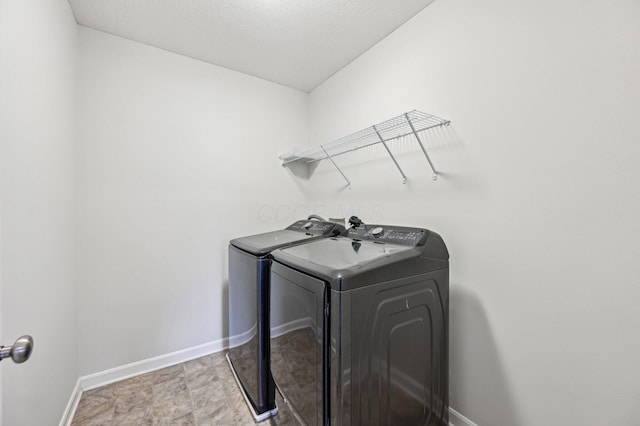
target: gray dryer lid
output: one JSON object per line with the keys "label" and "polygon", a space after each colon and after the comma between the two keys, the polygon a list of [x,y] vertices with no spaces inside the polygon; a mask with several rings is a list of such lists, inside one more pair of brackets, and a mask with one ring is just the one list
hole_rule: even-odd
{"label": "gray dryer lid", "polygon": [[268,232],[234,239],[230,241],[231,245],[241,250],[257,256],[264,256],[279,248],[287,247],[320,238],[324,238],[341,234],[346,231],[344,227],[336,223],[311,220],[299,220],[290,225],[286,229]]}

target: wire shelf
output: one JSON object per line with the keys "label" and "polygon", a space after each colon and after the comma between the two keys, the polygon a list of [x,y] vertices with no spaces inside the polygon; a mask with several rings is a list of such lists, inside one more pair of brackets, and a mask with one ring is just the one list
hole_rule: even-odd
{"label": "wire shelf", "polygon": [[286,165],[295,162],[311,163],[328,159],[332,162],[350,186],[350,182],[336,163],[333,158],[340,155],[378,144],[383,144],[394,163],[400,172],[405,183],[406,177],[385,142],[411,135],[414,135],[433,171],[433,178],[437,180],[437,173],[418,134],[432,128],[449,125],[451,121],[416,110],[414,110],[361,130],[336,140],[282,158],[282,164]]}

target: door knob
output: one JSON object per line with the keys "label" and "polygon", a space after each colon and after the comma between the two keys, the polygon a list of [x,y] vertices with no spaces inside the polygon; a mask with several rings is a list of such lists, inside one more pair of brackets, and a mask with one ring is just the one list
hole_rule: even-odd
{"label": "door knob", "polygon": [[15,363],[22,363],[28,360],[31,355],[33,348],[34,344],[32,336],[25,335],[18,338],[12,346],[0,346],[0,361],[6,358],[11,357]]}

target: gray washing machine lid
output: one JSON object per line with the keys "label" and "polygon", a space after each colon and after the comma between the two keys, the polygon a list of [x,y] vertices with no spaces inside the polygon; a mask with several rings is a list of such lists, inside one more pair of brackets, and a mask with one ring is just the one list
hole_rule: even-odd
{"label": "gray washing machine lid", "polygon": [[[436,271],[448,267],[448,252],[441,237],[437,233],[423,229],[371,225],[362,230],[349,230],[349,237],[340,236],[312,242],[302,245],[275,250],[272,254],[275,261],[321,279],[329,283],[333,289],[344,291],[403,277]],[[383,228],[384,234],[373,235],[372,230],[376,231]]]}
{"label": "gray washing machine lid", "polygon": [[317,266],[337,271],[347,271],[351,273],[355,272],[370,263],[384,259],[407,250],[411,250],[411,247],[406,246],[365,241],[357,241],[347,238],[331,238],[311,244],[302,245],[283,250],[286,254]]}
{"label": "gray washing machine lid", "polygon": [[303,243],[309,241],[320,238],[324,238],[337,235],[346,231],[344,227],[335,223],[311,220],[299,220],[294,223],[285,229],[233,239],[230,244],[239,249],[259,257],[267,255],[276,249]]}

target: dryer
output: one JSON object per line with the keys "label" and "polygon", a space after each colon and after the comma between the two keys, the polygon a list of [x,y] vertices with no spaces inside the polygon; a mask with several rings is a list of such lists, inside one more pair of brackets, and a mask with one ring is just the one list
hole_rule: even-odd
{"label": "dryer", "polygon": [[427,229],[380,225],[362,225],[348,231],[348,235],[320,240],[308,244],[275,250],[272,254],[274,260],[271,271],[271,371],[276,384],[291,410],[301,423],[311,425],[412,425],[448,426],[448,355],[449,255],[443,239],[436,233]]}
{"label": "dryer", "polygon": [[269,346],[269,301],[271,253],[274,249],[302,244],[337,235],[345,231],[345,227],[335,223],[319,220],[299,220],[285,229],[234,239],[229,244],[229,329],[230,342],[227,358],[242,393],[249,406],[256,421],[264,420],[277,412],[274,385],[269,372],[270,355]]}

